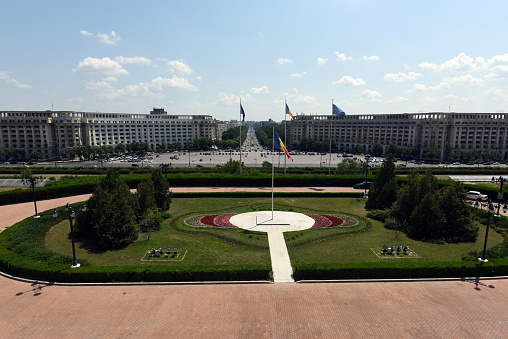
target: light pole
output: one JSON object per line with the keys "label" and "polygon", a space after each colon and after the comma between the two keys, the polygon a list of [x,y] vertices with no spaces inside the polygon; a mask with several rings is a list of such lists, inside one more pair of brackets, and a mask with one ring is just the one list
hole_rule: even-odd
{"label": "light pole", "polygon": [[[504,196],[502,189],[504,184],[507,180],[507,179],[501,176],[498,178],[492,177],[492,181],[493,183],[498,182],[500,183],[500,190],[497,195],[497,199],[501,201],[503,198],[503,194]],[[499,216],[499,209],[501,204],[500,201],[498,205],[497,216]]]}
{"label": "light pole", "polygon": [[[80,267],[80,265],[76,260],[75,248],[74,239],[73,225],[72,221],[75,217],[75,213],[73,208],[67,203],[66,207],[65,207],[70,223],[70,232],[72,247],[73,259],[73,263],[70,268],[75,268]],[[54,209],[53,215],[54,219],[58,217],[58,213],[57,209]],[[85,212],[87,208],[85,204],[82,204],[80,211]]]}
{"label": "light pole", "polygon": [[[489,262],[487,258],[486,260],[486,249],[488,236],[490,225],[490,220],[491,214],[495,212],[494,204],[490,201],[492,200],[488,199],[487,204],[487,211],[488,215],[487,222],[487,226],[484,243],[483,252],[482,257],[477,260],[483,263]],[[480,208],[481,206],[480,198],[478,198],[474,205],[475,208]],[[506,214],[507,209],[508,211],[508,206],[506,204],[503,206],[503,210]],[[498,204],[498,212],[501,205],[501,201]],[[499,214],[498,214],[494,216],[499,216]]]}
{"label": "light pole", "polygon": [[35,186],[39,183],[43,181],[42,177],[42,175],[40,179],[34,177],[30,175],[28,177],[21,179],[22,183],[26,185],[30,185],[32,189],[32,196],[34,203],[35,213],[34,218],[39,218],[40,216],[38,215],[36,202],[35,193]]}
{"label": "light pole", "polygon": [[369,168],[367,160],[365,160],[365,189],[363,197],[365,199],[369,198],[368,197],[367,188],[368,172],[368,168]]}

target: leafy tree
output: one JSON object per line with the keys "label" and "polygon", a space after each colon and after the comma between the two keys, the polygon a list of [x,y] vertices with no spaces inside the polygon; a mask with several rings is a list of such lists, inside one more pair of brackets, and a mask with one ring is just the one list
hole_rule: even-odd
{"label": "leafy tree", "polygon": [[32,159],[41,159],[42,157],[41,153],[38,151],[31,151],[29,155],[29,158]]}
{"label": "leafy tree", "polygon": [[135,212],[138,208],[136,198],[130,191],[128,186],[120,177],[118,173],[115,169],[110,169],[107,173],[106,177],[99,183],[91,197],[87,202],[87,210],[77,215],[76,222],[76,226],[78,233],[82,236],[87,237],[95,241],[101,249],[106,250],[123,248],[137,239],[138,233]]}
{"label": "leafy tree", "polygon": [[136,193],[139,205],[139,214],[143,214],[145,210],[146,211],[151,208],[157,208],[157,204],[155,198],[155,190],[154,185],[152,180],[144,180],[138,184]]}
{"label": "leafy tree", "polygon": [[114,149],[115,153],[121,154],[125,153],[126,149],[125,145],[122,143],[120,143],[116,145]]}
{"label": "leafy tree", "polygon": [[341,162],[337,165],[337,174],[353,174],[364,173],[365,171],[365,167],[364,162],[360,162],[351,158],[343,158]]}
{"label": "leafy tree", "polygon": [[381,168],[374,179],[369,191],[369,197],[366,203],[366,207],[370,209],[383,209],[388,208],[396,201],[397,193],[397,185],[395,177],[395,166],[393,162],[393,157],[390,153],[384,160]]}
{"label": "leafy tree", "polygon": [[379,156],[383,154],[383,148],[381,144],[380,143],[376,143],[373,145],[373,149],[372,152],[374,156]]}
{"label": "leafy tree", "polygon": [[169,183],[164,175],[161,168],[157,168],[152,172],[151,176],[151,180],[153,184],[154,188],[154,196],[157,207],[162,211],[166,211],[169,210],[172,198],[172,195],[169,189],[170,188]]}
{"label": "leafy tree", "polygon": [[407,235],[412,238],[421,240],[442,239],[443,235],[442,229],[443,225],[446,221],[444,214],[440,208],[435,195],[431,192],[427,192],[424,196],[411,215],[410,222],[407,228]]}
{"label": "leafy tree", "polygon": [[240,161],[231,159],[223,165],[222,164],[221,171],[221,172],[229,174],[234,174],[239,173],[240,167]]}
{"label": "leafy tree", "polygon": [[263,161],[262,166],[264,168],[272,169],[270,168],[272,168],[272,164],[271,163],[267,161]]}
{"label": "leafy tree", "polygon": [[466,202],[466,198],[464,186],[460,182],[455,182],[454,184],[442,189],[438,199],[439,205],[445,217],[446,221],[444,225],[442,225],[442,237],[448,242],[475,242],[478,236],[479,228],[474,223],[470,210]]}

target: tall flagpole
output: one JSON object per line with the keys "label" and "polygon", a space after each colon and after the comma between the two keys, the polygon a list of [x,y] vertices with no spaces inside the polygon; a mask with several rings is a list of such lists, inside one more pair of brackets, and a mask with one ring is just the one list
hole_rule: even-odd
{"label": "tall flagpole", "polygon": [[274,201],[274,157],[275,147],[274,149],[275,141],[275,136],[274,129],[275,123],[272,128],[273,129],[272,132],[273,146],[272,153],[272,221],[273,219]]}
{"label": "tall flagpole", "polygon": [[330,150],[329,155],[329,171],[328,175],[330,175],[331,160],[332,144],[332,138],[331,133],[333,118],[333,98],[332,101],[332,117],[329,128],[329,141],[330,139],[329,146]]}
{"label": "tall flagpole", "polygon": [[241,132],[242,118],[242,114],[241,97],[240,99],[240,117],[239,121],[240,129],[240,134],[239,138],[240,146],[240,175],[242,175],[242,149]]}
{"label": "tall flagpole", "polygon": [[[285,106],[284,110],[285,122],[284,144],[287,145],[286,138],[286,129],[287,131],[286,124],[287,108],[287,104],[285,100]],[[286,157],[284,157],[284,175],[286,175]]]}

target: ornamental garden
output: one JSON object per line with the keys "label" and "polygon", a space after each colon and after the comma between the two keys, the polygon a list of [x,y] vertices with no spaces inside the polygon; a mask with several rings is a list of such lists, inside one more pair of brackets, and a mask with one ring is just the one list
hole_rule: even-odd
{"label": "ornamental garden", "polygon": [[[72,253],[69,220],[64,216],[54,219],[49,211],[44,211],[38,219],[28,218],[0,234],[0,266],[3,271],[14,275],[54,281],[178,281],[201,280],[270,280],[271,265],[267,234],[240,229],[230,222],[232,217],[242,213],[271,210],[271,199],[267,197],[202,196],[198,197],[173,195],[168,201],[156,196],[153,180],[162,180],[160,175],[155,175],[151,183],[144,183],[134,196],[128,196],[117,176],[110,176],[86,203],[89,207],[88,214],[79,212],[80,203],[76,205],[75,232],[76,256],[82,267],[71,269]],[[305,214],[314,220],[313,226],[307,230],[283,233],[296,279],[373,278],[496,275],[506,272],[507,265],[505,255],[491,253],[489,264],[479,264],[475,258],[482,247],[486,229],[484,215],[471,213],[471,229],[476,230],[475,237],[459,241],[452,241],[427,239],[400,227],[395,227],[398,204],[384,209],[365,208],[370,203],[359,195],[350,197],[338,197],[316,194],[312,196],[287,195],[276,197],[274,209]],[[499,221],[490,232],[488,237],[489,249],[501,251],[504,243]],[[436,220],[442,223],[446,220],[430,216],[426,219],[424,210],[421,224],[436,232]],[[383,246],[409,246],[411,252],[387,254],[382,251]],[[106,194],[109,187],[121,187],[123,198]],[[107,228],[84,222],[102,220],[104,215],[108,215]],[[125,235],[120,242],[113,239],[111,228]],[[164,255],[168,248],[178,248],[178,254]],[[151,248],[164,250],[158,255],[149,254]],[[134,212],[128,220],[122,207]],[[432,205],[431,197],[427,197],[426,204]],[[105,241],[98,238],[101,234],[107,235]],[[115,223],[122,223],[122,227],[114,227]]]}

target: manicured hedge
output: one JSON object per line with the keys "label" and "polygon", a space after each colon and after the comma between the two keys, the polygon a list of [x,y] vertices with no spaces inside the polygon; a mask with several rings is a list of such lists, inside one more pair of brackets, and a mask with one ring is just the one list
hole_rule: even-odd
{"label": "manicured hedge", "polygon": [[51,215],[52,211],[44,211],[39,219],[28,218],[0,233],[0,269],[9,274],[20,277],[55,282],[135,282],[148,281],[152,282],[173,281],[239,281],[268,280],[272,268],[268,265],[238,265],[188,266],[146,265],[140,266],[91,266],[84,260],[80,259],[81,268],[71,269],[72,258],[55,252],[45,247],[44,238],[48,230],[55,224],[61,221],[65,213],[60,213],[56,219]]}
{"label": "manicured hedge", "polygon": [[464,277],[483,276],[501,276],[508,275],[508,258],[501,259],[493,259],[486,263],[464,261],[456,262],[434,262],[414,261],[410,262],[403,259],[393,259],[394,261],[386,262],[340,263],[300,264],[295,265],[295,269],[294,276],[296,280],[326,280],[349,279],[396,279],[429,278]]}

